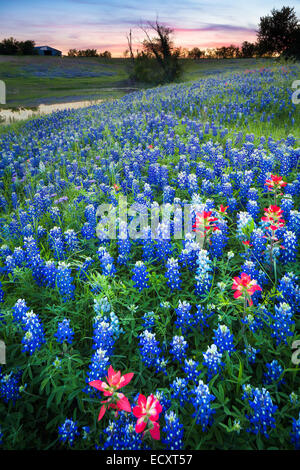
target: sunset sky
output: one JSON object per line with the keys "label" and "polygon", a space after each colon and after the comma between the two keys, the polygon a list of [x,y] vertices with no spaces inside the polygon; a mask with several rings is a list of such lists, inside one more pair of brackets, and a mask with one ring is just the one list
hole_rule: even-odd
{"label": "sunset sky", "polygon": [[255,31],[260,17],[268,14],[273,7],[280,8],[284,5],[294,6],[297,13],[300,17],[300,0],[295,0],[291,3],[273,0],[230,0],[224,1],[172,0],[53,0],[0,0],[0,39],[12,36],[19,40],[32,39],[39,45],[49,45],[61,50],[65,53],[71,48],[77,48],[81,49],[92,48],[99,51],[110,50],[113,56],[121,56],[126,48],[126,33],[132,27],[135,49],[140,47],[139,42],[143,36],[139,29],[139,25],[155,18],[173,28],[175,32],[174,39],[176,45],[188,48],[196,46],[203,48],[217,47],[232,44],[239,45],[245,40],[254,41],[256,37]]}

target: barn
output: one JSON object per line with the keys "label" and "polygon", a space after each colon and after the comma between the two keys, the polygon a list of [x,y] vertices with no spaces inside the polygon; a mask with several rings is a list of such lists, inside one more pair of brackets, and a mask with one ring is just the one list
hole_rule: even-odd
{"label": "barn", "polygon": [[49,46],[38,46],[34,48],[38,55],[53,56],[61,56],[62,54],[62,52],[56,49]]}

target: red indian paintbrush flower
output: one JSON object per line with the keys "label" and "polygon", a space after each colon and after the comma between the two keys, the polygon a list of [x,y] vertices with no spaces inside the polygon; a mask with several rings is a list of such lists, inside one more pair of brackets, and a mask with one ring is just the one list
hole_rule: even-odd
{"label": "red indian paintbrush flower", "polygon": [[281,176],[279,176],[271,174],[271,178],[266,180],[265,184],[268,188],[270,192],[271,191],[285,187],[287,184],[288,183],[284,182]]}
{"label": "red indian paintbrush flower", "polygon": [[283,218],[282,219],[283,210],[279,207],[275,205],[270,205],[269,207],[264,209],[265,215],[261,219],[262,221],[267,222],[270,224],[268,228],[269,228],[274,231],[278,229],[278,228],[282,228],[285,224],[285,222]]}
{"label": "red indian paintbrush flower", "polygon": [[223,206],[223,204],[221,204],[219,208],[218,212],[223,213],[225,216],[227,213],[227,208],[230,206],[226,205],[228,206]]}
{"label": "red indian paintbrush flower", "polygon": [[132,380],[134,373],[129,373],[122,376],[120,371],[115,372],[111,365],[108,370],[107,383],[100,380],[96,380],[89,383],[89,385],[103,392],[104,396],[110,397],[106,401],[100,402],[103,404],[100,410],[98,421],[102,419],[105,413],[108,408],[116,409],[117,411],[122,410],[127,412],[131,412],[131,407],[129,401],[123,393],[119,393],[116,391],[128,384]]}
{"label": "red indian paintbrush flower", "polygon": [[195,222],[193,225],[193,231],[197,232],[201,229],[204,229],[204,233],[208,233],[207,232],[216,230],[217,228],[214,222],[218,220],[218,218],[213,216],[212,215],[212,211],[204,211],[201,213],[197,213],[196,216]]}
{"label": "red indian paintbrush flower", "polygon": [[249,275],[245,273],[241,273],[241,277],[235,277],[233,278],[233,282],[232,289],[235,290],[234,294],[234,298],[238,298],[242,296],[243,298],[248,300],[250,306],[254,304],[253,303],[251,299],[251,296],[257,291],[262,291],[262,288],[258,285],[256,280],[251,280],[250,276]]}
{"label": "red indian paintbrush flower", "polygon": [[152,394],[146,398],[144,395],[140,394],[138,398],[138,406],[136,406],[132,409],[134,416],[138,418],[136,423],[135,430],[138,433],[143,432],[148,424],[148,428],[151,435],[153,439],[158,440],[160,439],[160,426],[157,422],[159,418],[159,415],[162,411],[162,407],[157,399]]}

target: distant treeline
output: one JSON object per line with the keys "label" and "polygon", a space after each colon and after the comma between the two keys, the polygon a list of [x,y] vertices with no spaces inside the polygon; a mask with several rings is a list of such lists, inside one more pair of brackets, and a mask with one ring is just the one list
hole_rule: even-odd
{"label": "distant treeline", "polygon": [[0,44],[0,55],[33,55],[37,53],[35,49],[35,41],[31,40],[22,41],[18,41],[12,37],[11,38],[3,39],[3,40]]}
{"label": "distant treeline", "polygon": [[209,59],[244,58],[249,58],[265,56],[272,56],[273,54],[265,51],[260,47],[258,43],[251,43],[247,41],[244,41],[241,47],[233,45],[228,46],[224,46],[217,48],[212,48],[200,50],[197,46],[190,50],[185,49],[180,47],[176,49],[179,58],[188,58],[196,60],[208,58]]}
{"label": "distant treeline", "polygon": [[111,58],[111,54],[109,51],[105,51],[101,53],[98,53],[96,49],[88,49],[84,50],[70,49],[68,52],[68,56],[71,57],[97,57],[109,59]]}

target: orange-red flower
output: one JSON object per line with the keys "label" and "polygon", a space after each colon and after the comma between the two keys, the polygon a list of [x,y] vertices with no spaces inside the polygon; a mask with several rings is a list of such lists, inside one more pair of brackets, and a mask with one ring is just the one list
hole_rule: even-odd
{"label": "orange-red flower", "polygon": [[204,211],[201,213],[197,213],[196,215],[195,222],[193,225],[193,231],[197,232],[201,230],[203,230],[205,234],[217,230],[217,226],[213,223],[218,220],[218,218],[213,216],[212,215],[212,211]]}
{"label": "orange-red flower", "polygon": [[271,178],[266,180],[265,185],[268,187],[269,191],[270,191],[282,188],[286,186],[287,184],[288,183],[284,182],[281,176],[279,176],[271,174]]}
{"label": "orange-red flower", "polygon": [[111,365],[108,370],[108,375],[106,378],[108,383],[100,380],[91,381],[89,385],[103,392],[104,396],[111,397],[101,403],[103,404],[100,410],[98,421],[101,420],[105,413],[108,408],[116,409],[117,411],[122,410],[129,412],[131,412],[131,407],[129,401],[123,393],[119,393],[116,391],[128,384],[132,380],[134,373],[129,373],[122,376],[120,371],[115,372]]}
{"label": "orange-red flower", "polygon": [[264,209],[265,214],[261,219],[262,221],[267,222],[270,224],[268,228],[269,228],[275,232],[278,228],[282,228],[285,224],[285,222],[283,218],[282,219],[283,210],[279,207],[275,205],[270,205],[269,207]]}
{"label": "orange-red flower", "polygon": [[133,407],[133,412],[134,416],[138,418],[136,423],[135,430],[138,433],[143,432],[148,424],[148,428],[151,435],[153,439],[158,440],[160,439],[160,426],[158,422],[159,415],[162,411],[162,407],[157,399],[152,394],[146,398],[144,395],[140,394],[138,398],[138,406]]}
{"label": "orange-red flower", "polygon": [[232,289],[235,290],[234,294],[234,298],[238,298],[242,296],[243,298],[248,300],[250,306],[254,304],[250,297],[257,291],[262,291],[262,288],[258,285],[256,280],[251,280],[251,277],[247,274],[243,272],[242,274],[241,272],[241,277],[235,277],[233,278],[233,282]]}
{"label": "orange-red flower", "polygon": [[223,206],[223,204],[221,204],[219,208],[219,212],[224,214],[228,214],[227,213],[228,204],[227,206]]}
{"label": "orange-red flower", "polygon": [[113,184],[114,189],[117,191],[119,191],[120,188],[119,187],[117,184]]}

